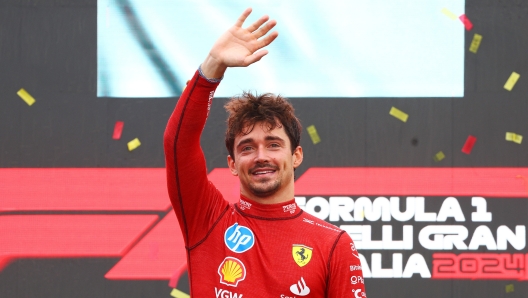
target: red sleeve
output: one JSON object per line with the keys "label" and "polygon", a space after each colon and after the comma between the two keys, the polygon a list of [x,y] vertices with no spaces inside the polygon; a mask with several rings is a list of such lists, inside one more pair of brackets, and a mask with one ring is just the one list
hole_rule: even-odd
{"label": "red sleeve", "polygon": [[326,297],[331,298],[351,297],[356,298],[366,298],[365,288],[359,255],[351,238],[346,232],[343,232],[337,242],[330,258],[329,269],[328,292]]}
{"label": "red sleeve", "polygon": [[188,83],[183,93],[177,103],[175,109],[168,122],[164,136],[164,145],[168,188],[169,196],[178,219],[187,248],[191,247],[203,239],[214,225],[223,212],[227,210],[228,204],[217,189],[208,180],[204,154],[200,146],[200,137],[208,115],[213,96],[218,84],[209,82],[196,72],[194,76]]}

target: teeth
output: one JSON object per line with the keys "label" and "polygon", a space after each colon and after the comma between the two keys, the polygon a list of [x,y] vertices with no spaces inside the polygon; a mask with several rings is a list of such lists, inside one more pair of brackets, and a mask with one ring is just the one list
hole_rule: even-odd
{"label": "teeth", "polygon": [[258,175],[259,174],[271,173],[274,171],[260,171],[258,172],[253,173]]}

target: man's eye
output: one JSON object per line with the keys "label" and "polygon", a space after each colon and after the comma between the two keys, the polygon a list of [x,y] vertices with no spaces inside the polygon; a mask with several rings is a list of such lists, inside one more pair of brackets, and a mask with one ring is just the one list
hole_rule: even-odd
{"label": "man's eye", "polygon": [[242,151],[246,151],[251,150],[251,147],[249,146],[245,146],[247,147],[243,147],[242,150]]}
{"label": "man's eye", "polygon": [[280,147],[280,145],[276,143],[272,143],[271,146],[272,147]]}

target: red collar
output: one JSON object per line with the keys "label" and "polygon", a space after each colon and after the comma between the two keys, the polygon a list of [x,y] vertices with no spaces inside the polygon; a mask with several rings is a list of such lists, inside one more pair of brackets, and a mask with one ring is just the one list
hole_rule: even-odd
{"label": "red collar", "polygon": [[285,202],[274,204],[264,204],[258,203],[242,195],[240,195],[239,203],[234,204],[238,211],[244,215],[264,219],[289,219],[297,217],[302,211],[299,206],[295,203],[295,199],[290,200]]}

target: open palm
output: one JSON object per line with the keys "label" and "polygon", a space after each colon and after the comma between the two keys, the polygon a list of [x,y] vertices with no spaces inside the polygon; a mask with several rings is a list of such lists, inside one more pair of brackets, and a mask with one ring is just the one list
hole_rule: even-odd
{"label": "open palm", "polygon": [[272,20],[268,22],[269,16],[264,16],[248,27],[242,28],[244,22],[252,11],[249,7],[239,18],[236,23],[217,40],[213,46],[209,54],[211,58],[224,67],[238,67],[247,66],[259,60],[269,52],[266,50],[260,50],[264,47],[270,44],[278,35],[276,31],[269,34],[267,33],[276,25],[276,21]]}

